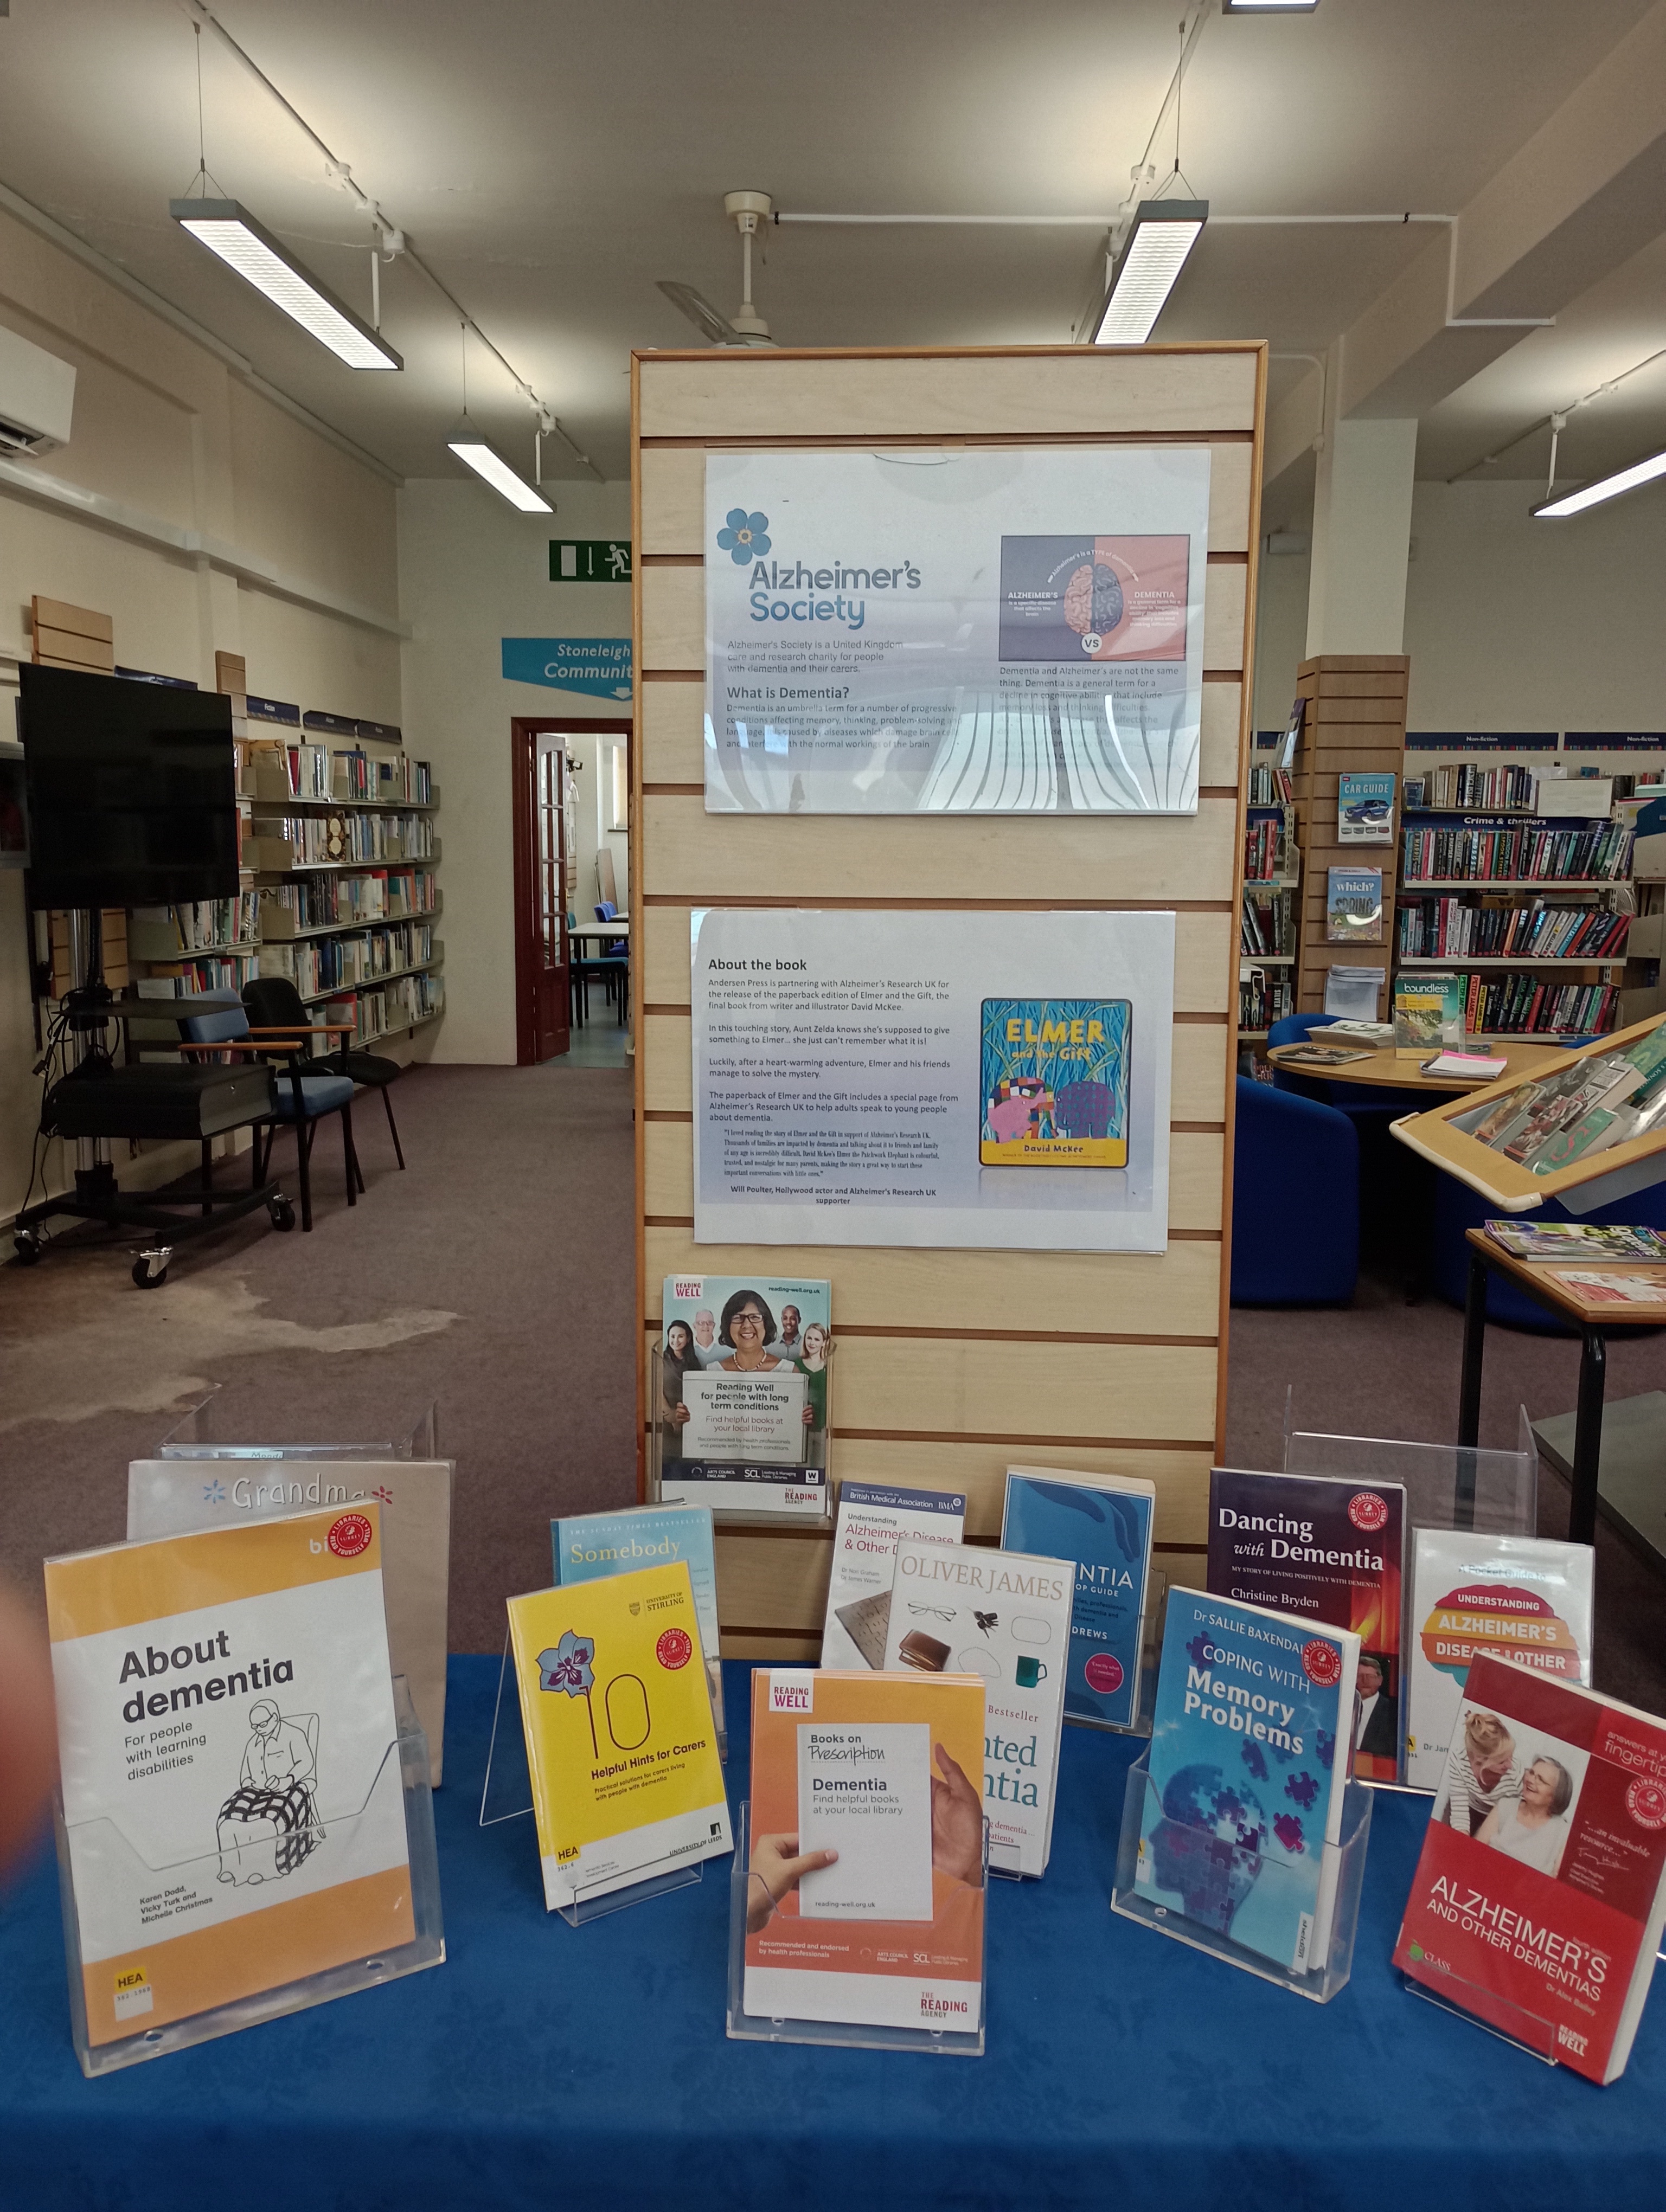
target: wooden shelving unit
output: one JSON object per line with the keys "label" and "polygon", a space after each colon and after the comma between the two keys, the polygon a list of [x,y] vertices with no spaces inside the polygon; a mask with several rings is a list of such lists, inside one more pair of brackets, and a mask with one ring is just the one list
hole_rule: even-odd
{"label": "wooden shelving unit", "polygon": [[[1304,875],[1296,994],[1297,1011],[1322,1012],[1328,973],[1332,964],[1381,965],[1387,981],[1393,960],[1392,895],[1398,868],[1400,814],[1402,799],[1408,659],[1404,656],[1321,655],[1300,664],[1297,695],[1304,702],[1304,725],[1295,764],[1296,808]],[[1326,938],[1328,873],[1332,867],[1382,870],[1385,904],[1381,945],[1332,945]],[[1338,786],[1341,775],[1383,773],[1395,777],[1391,839],[1384,842],[1342,842],[1338,819]],[[1379,997],[1378,1018],[1385,1018],[1387,988]]]}

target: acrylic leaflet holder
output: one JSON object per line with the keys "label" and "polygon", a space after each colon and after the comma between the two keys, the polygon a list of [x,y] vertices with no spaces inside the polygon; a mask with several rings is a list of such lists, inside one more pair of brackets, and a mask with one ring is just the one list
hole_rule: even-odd
{"label": "acrylic leaflet holder", "polygon": [[1341,1838],[1322,1848],[1324,1883],[1333,1897],[1326,1954],[1306,1967],[1284,1964],[1240,1938],[1251,1924],[1301,1930],[1304,1914],[1293,1885],[1307,1893],[1310,1880],[1307,1864],[1291,1867],[1243,1839],[1237,1807],[1225,1807],[1211,1820],[1207,1804],[1189,1808],[1189,1816],[1172,1817],[1165,1811],[1143,1756],[1128,1773],[1111,1907],[1121,1915],[1316,2002],[1327,2002],[1346,1985],[1351,1972],[1373,1802],[1371,1791],[1357,1781],[1346,1784]]}
{"label": "acrylic leaflet holder", "polygon": [[[483,1784],[479,1824],[483,1828],[533,1816],[532,1788],[509,1641],[506,1637]],[[702,1881],[703,1861],[659,1861],[645,1863],[639,1879],[623,1887],[611,1887],[593,1895],[579,1894],[571,1905],[554,1907],[556,1916],[575,1927]]]}
{"label": "acrylic leaflet holder", "polygon": [[436,1401],[431,1401],[411,1420],[407,1411],[384,1424],[391,1433],[381,1440],[353,1442],[276,1441],[270,1436],[270,1408],[261,1410],[258,1435],[251,1435],[228,1403],[221,1386],[216,1385],[180,1419],[161,1443],[155,1456],[164,1459],[310,1459],[325,1461],[433,1460],[439,1457]]}
{"label": "acrylic leaflet holder", "polygon": [[[162,1867],[149,1867],[107,1817],[67,1827],[60,1797],[56,1807],[57,1841],[73,2042],[82,2072],[90,2079],[440,1965],[446,1956],[427,1746],[403,1676],[395,1676],[393,1693],[397,1732],[357,1812],[319,1814],[279,1834],[255,1833],[234,1840],[223,1830],[216,1852]],[[280,1883],[319,1850],[350,1863],[356,1837],[380,1830],[398,1815],[402,1800],[409,1884],[380,1884],[386,1917],[380,1932],[374,1911],[356,1904],[362,1948],[336,1964],[153,2026],[146,2020],[166,1991],[167,1945],[160,1945],[153,1963],[136,1955],[113,1978],[110,2016],[100,2014],[98,2041],[89,2015],[89,1973],[96,1984],[95,1963],[83,1958],[76,1870],[100,1865],[119,1895],[198,1889],[218,1895],[222,1886]],[[246,1916],[250,1953],[262,1950],[262,1911]],[[312,1891],[313,1900],[327,1908],[331,1891]],[[379,1943],[379,1933],[398,1929],[397,1940]],[[120,2029],[131,2021],[131,2033],[102,2033],[107,2025]],[[356,1885],[361,1895],[376,1884]],[[280,1912],[292,1902],[274,1900]]]}
{"label": "acrylic leaflet holder", "polygon": [[[976,2028],[893,2026],[748,2014],[745,2006],[748,1918],[753,1898],[763,1878],[750,1870],[750,1801],[743,1801],[736,1814],[734,1856],[731,1877],[731,1906],[727,2033],[730,2039],[770,2043],[794,2043],[856,2049],[910,2051],[932,2055],[982,2057],[985,2047],[987,1943],[981,1934],[976,1961],[977,2016]],[[987,1911],[989,1824],[984,1821],[984,1888]]]}

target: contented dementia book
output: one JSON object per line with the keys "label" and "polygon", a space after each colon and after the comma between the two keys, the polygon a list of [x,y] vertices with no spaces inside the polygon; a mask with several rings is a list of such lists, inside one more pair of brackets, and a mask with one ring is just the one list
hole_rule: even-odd
{"label": "contented dementia book", "polygon": [[982,1122],[979,1158],[983,1165],[1126,1167],[1128,1161],[1132,1005],[1128,1000],[985,1000],[982,1006]]}
{"label": "contented dementia book", "polygon": [[1065,1718],[1091,1725],[1127,1729],[1140,1710],[1142,1636],[1149,1582],[1155,1487],[1150,1480],[1107,1474],[1087,1476],[1051,1468],[1007,1469],[1001,1540],[1003,1549],[1073,1561],[1076,1573],[1063,1707]]}
{"label": "contented dementia book", "polygon": [[1435,1801],[1393,1960],[1404,1972],[1483,2022],[1602,2084],[1616,2080],[1626,2063],[1666,1923],[1666,1727],[1657,1719],[1532,1668],[1482,1655],[1470,1666],[1455,1728],[1452,1766]]}
{"label": "contented dementia book", "polygon": [[1339,1854],[1347,1766],[1346,1746],[1353,1704],[1360,1639],[1350,1632],[1172,1587],[1169,1594],[1135,1879],[1146,1897],[1295,1972],[1316,1972],[1329,1956]]}
{"label": "contented dementia book", "polygon": [[678,1866],[727,1852],[732,1838],[689,1565],[680,1560],[508,1601],[511,1644],[526,1745],[547,1907],[552,1911],[605,1895]]}
{"label": "contented dementia book", "polygon": [[384,1610],[380,1504],[368,1499],[352,1506],[121,1546],[47,1560],[44,1571],[58,1716],[64,1832],[88,2044],[94,2047],[236,2002],[415,1939],[404,1808]]}
{"label": "contented dementia book", "polygon": [[743,2002],[747,2014],[976,2033],[982,2023],[984,1935],[983,1802],[979,1786],[985,1723],[984,1682],[976,1677],[760,1668],[753,1672],[750,1849]]}

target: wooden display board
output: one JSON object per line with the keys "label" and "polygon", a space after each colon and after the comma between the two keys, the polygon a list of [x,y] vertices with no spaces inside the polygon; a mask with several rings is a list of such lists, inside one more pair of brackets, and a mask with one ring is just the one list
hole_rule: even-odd
{"label": "wooden display board", "polygon": [[[645,1482],[650,1359],[666,1273],[770,1273],[831,1279],[835,1340],[831,1475],[967,1492],[969,1539],[995,1539],[1008,1463],[1114,1470],[1155,1480],[1157,1557],[1173,1577],[1201,1578],[1209,1465],[1221,1453],[1225,1401],[1238,941],[1266,358],[1262,343],[1137,348],[1028,348],[925,351],[733,349],[633,356],[633,542],[637,714],[630,890],[636,1001],[639,1443]],[[1207,443],[1212,453],[1200,799],[1196,816],[757,817],[705,812],[702,782],[704,459],[708,448]],[[1171,908],[1177,919],[1169,1249],[1164,1255],[693,1243],[690,908],[715,905],[1005,911]],[[816,1660],[831,1554],[829,1532],[719,1526],[718,1583],[725,1656]]]}
{"label": "wooden display board", "polygon": [[[1395,961],[1395,903],[1405,770],[1404,756],[1409,661],[1406,656],[1322,655],[1300,663],[1297,690],[1305,707],[1295,777],[1298,833],[1304,867],[1298,947],[1297,1012],[1322,1012],[1328,970],[1334,963],[1383,968],[1385,981],[1377,1017],[1386,1019]],[[1380,945],[1332,945],[1326,939],[1328,875],[1332,867],[1381,870],[1383,892],[1383,939]],[[1385,773],[1395,776],[1391,839],[1384,844],[1341,843],[1338,829],[1338,785],[1341,774]]]}

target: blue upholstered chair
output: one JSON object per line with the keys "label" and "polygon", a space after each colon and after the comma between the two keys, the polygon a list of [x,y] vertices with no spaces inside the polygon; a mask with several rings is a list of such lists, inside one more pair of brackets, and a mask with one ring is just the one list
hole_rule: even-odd
{"label": "blue upholstered chair", "polygon": [[[1470,1253],[1464,1232],[1502,1214],[1499,1209],[1468,1186],[1444,1173],[1436,1172],[1432,1273],[1439,1297],[1461,1309],[1465,1305]],[[1666,1182],[1661,1182],[1586,1215],[1575,1215],[1554,1198],[1518,1218],[1526,1224],[1578,1220],[1605,1224],[1642,1224],[1666,1232]],[[1578,1332],[1519,1289],[1498,1268],[1489,1268],[1487,1316],[1488,1322],[1540,1334],[1572,1336]]]}
{"label": "blue upholstered chair", "polygon": [[[1274,1068],[1274,1087],[1327,1103],[1357,1121],[1364,1121],[1380,1127],[1408,1112],[1420,1110],[1431,1103],[1426,1093],[1341,1082],[1322,1082],[1299,1073],[1296,1069]],[[1268,1029],[1268,1048],[1305,1042],[1313,1030],[1330,1024],[1339,1018],[1329,1014],[1299,1013],[1282,1018]]]}
{"label": "blue upholstered chair", "polygon": [[1350,1118],[1332,1107],[1241,1077],[1237,1080],[1231,1295],[1234,1305],[1347,1304],[1354,1292],[1359,1258],[1359,1136]]}
{"label": "blue upholstered chair", "polygon": [[[356,1085],[346,1075],[302,1074],[301,1068],[313,1039],[313,1031],[252,1030],[244,1008],[222,1006],[182,1021],[181,1052],[198,1055],[227,1051],[285,1064],[276,1075],[274,1113],[265,1123],[255,1123],[253,1175],[257,1185],[265,1178],[277,1127],[288,1124],[295,1129],[303,1231],[312,1230],[310,1159],[316,1122],[331,1112],[341,1115],[348,1204],[352,1206],[364,1187],[353,1141],[350,1112]],[[331,1024],[327,1034],[351,1034]]]}

